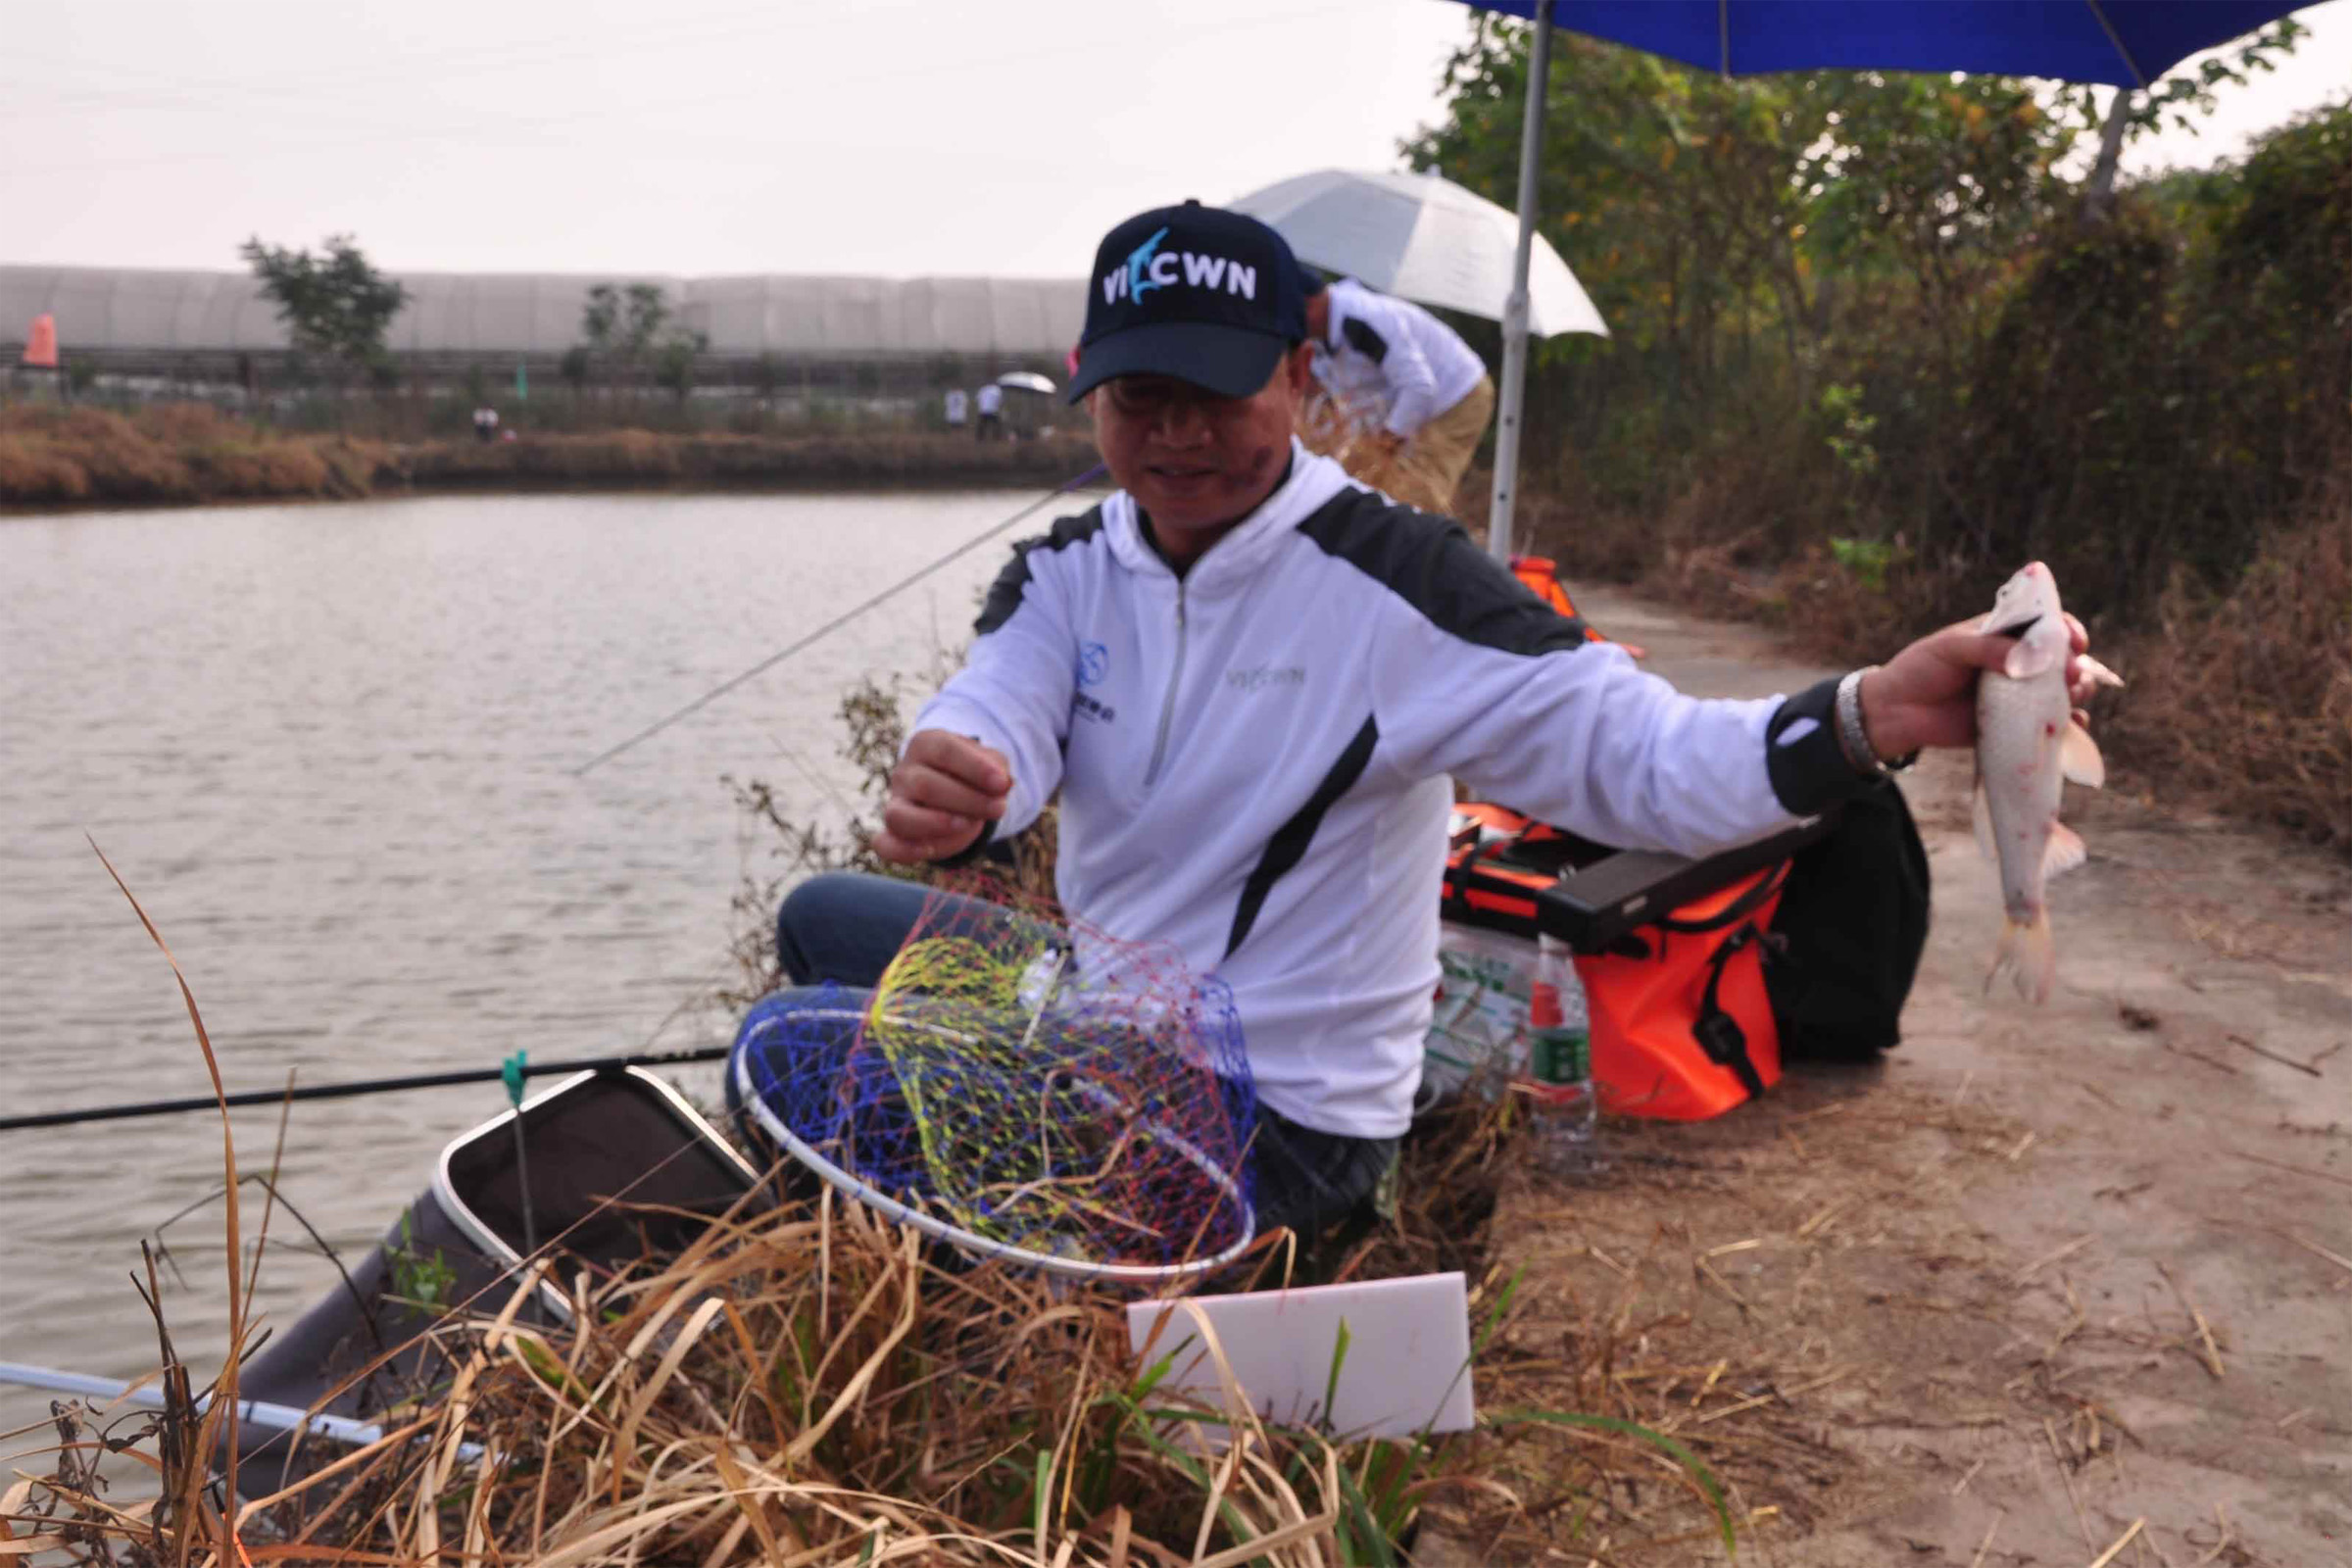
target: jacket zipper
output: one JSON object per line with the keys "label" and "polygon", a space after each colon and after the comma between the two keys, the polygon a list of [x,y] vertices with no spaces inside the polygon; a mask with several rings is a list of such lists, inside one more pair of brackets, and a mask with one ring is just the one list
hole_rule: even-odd
{"label": "jacket zipper", "polygon": [[1145,784],[1148,789],[1155,784],[1163,762],[1185,663],[1186,642],[1185,584],[1179,579],[1176,606],[1176,624],[1177,634],[1175,660],[1158,724],[1153,752],[1148,767]]}

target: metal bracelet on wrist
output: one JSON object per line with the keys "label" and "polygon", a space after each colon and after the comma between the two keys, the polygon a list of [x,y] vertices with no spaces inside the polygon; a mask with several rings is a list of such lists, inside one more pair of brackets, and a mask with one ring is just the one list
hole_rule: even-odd
{"label": "metal bracelet on wrist", "polygon": [[1905,770],[1912,765],[1919,754],[1915,751],[1889,763],[1880,760],[1870,742],[1861,711],[1860,689],[1863,678],[1880,666],[1872,665],[1850,672],[1839,680],[1835,697],[1835,718],[1840,750],[1848,763],[1859,773],[1872,776],[1886,776]]}

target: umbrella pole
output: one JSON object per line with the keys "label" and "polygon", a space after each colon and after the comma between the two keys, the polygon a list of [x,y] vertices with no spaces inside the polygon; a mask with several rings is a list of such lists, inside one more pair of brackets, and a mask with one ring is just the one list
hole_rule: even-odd
{"label": "umbrella pole", "polygon": [[1504,311],[1501,378],[1489,532],[1490,552],[1506,564],[1514,555],[1512,524],[1521,439],[1530,304],[1529,281],[1534,237],[1551,29],[1551,0],[1539,0],[1534,11],[1535,28],[1525,103],[1517,202],[1518,228],[1512,286]]}

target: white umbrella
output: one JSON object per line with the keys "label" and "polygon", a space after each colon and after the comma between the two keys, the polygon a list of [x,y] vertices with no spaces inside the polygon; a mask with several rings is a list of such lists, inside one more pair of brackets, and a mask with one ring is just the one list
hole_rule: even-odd
{"label": "white umbrella", "polygon": [[[1509,211],[1437,175],[1325,171],[1275,183],[1231,204],[1279,230],[1303,262],[1348,273],[1384,292],[1497,319],[1504,324],[1489,548],[1500,559],[1510,559],[1527,337],[1575,332],[1608,335],[1598,312],[1556,250]],[[1541,131],[1541,97],[1529,108],[1519,202],[1533,213],[1535,140]],[[1543,80],[1549,35],[1548,24],[1539,29],[1534,79]]]}
{"label": "white umbrella", "polygon": [[[1436,174],[1325,170],[1283,180],[1233,201],[1230,208],[1256,217],[1282,234],[1300,260],[1323,270],[1350,275],[1387,294],[1498,320],[1505,318],[1520,225],[1512,212]],[[1607,335],[1607,327],[1585,290],[1549,242],[1537,235],[1528,277],[1530,333],[1539,337],[1575,332]]]}
{"label": "white umbrella", "polygon": [[1053,395],[1057,389],[1052,380],[1040,373],[1028,371],[1009,371],[1002,374],[996,378],[996,385],[1006,389],[1024,391],[1045,395]]}

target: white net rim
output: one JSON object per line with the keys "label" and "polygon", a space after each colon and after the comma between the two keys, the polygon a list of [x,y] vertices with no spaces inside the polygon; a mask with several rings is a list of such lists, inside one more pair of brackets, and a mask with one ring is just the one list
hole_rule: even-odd
{"label": "white net rim", "polygon": [[[1189,1140],[1155,1129],[1155,1133],[1221,1190],[1241,1214],[1240,1235],[1214,1255],[1162,1265],[1102,1263],[1049,1254],[980,1235],[909,1205],[835,1163],[800,1137],[766,1102],[752,1078],[749,1053],[738,1053],[730,1064],[739,1097],[763,1131],[792,1156],[841,1194],[967,1253],[992,1258],[1077,1281],[1153,1288],[1186,1283],[1230,1265],[1255,1242],[1255,1212],[1234,1176]],[[864,1008],[812,1007],[793,1009],[796,1016],[860,1024],[867,1014]],[[893,1019],[906,1026],[956,1039],[955,1033],[919,1020]]]}

